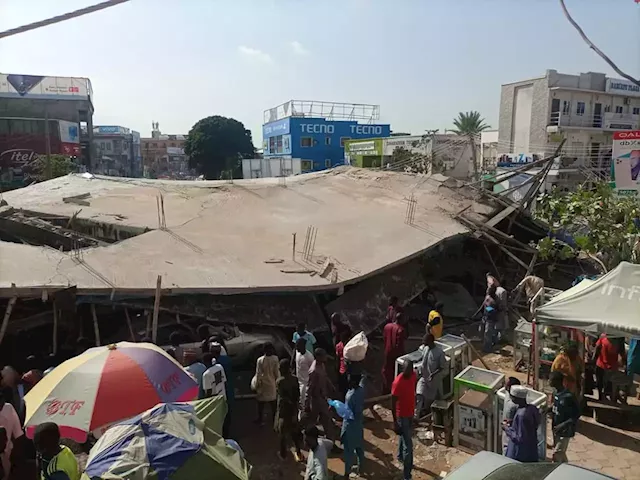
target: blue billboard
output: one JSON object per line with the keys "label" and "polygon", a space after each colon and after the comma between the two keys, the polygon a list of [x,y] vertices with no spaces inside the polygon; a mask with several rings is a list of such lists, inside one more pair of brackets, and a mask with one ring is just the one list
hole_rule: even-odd
{"label": "blue billboard", "polygon": [[390,124],[362,124],[355,121],[328,120],[321,118],[290,117],[263,125],[263,148],[265,156],[288,156],[303,159],[303,171],[320,170],[344,164],[344,144],[346,140],[387,137],[391,134]]}

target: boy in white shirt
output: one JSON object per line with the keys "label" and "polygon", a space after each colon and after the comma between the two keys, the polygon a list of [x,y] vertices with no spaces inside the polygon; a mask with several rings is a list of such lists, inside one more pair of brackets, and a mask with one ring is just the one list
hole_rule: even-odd
{"label": "boy in white shirt", "polygon": [[300,391],[300,402],[303,406],[306,396],[306,392],[309,379],[309,370],[312,364],[315,359],[312,353],[309,352],[306,348],[306,338],[298,338],[295,347],[295,356],[296,376],[298,380]]}
{"label": "boy in white shirt", "polygon": [[203,356],[204,363],[207,365],[211,364],[211,367],[205,371],[202,377],[202,386],[206,397],[221,395],[226,399],[226,395],[225,386],[227,379],[222,365],[218,364],[211,354],[209,353]]}

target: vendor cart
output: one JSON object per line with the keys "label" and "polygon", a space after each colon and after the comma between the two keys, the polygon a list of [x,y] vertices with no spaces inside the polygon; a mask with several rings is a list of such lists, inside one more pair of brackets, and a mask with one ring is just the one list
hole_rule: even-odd
{"label": "vendor cart", "polygon": [[[527,391],[527,403],[535,406],[539,409],[541,421],[537,432],[539,461],[545,461],[546,457],[547,423],[546,416],[548,408],[547,401],[547,396],[545,393],[536,391],[529,387],[524,386]],[[495,416],[495,447],[494,452],[502,454],[502,423],[504,404],[506,397],[508,393],[504,387],[497,391],[497,399],[496,406],[497,410]]]}
{"label": "vendor cart", "polygon": [[495,451],[496,436],[495,432],[496,428],[497,402],[497,391],[503,387],[505,378],[504,374],[484,369],[470,365],[454,378],[454,411],[453,446],[472,452],[476,452],[484,450]]}
{"label": "vendor cart", "polygon": [[[442,384],[440,390],[443,394],[443,398],[447,398],[451,396],[452,392],[452,384],[451,379],[454,378],[450,375],[452,362],[451,363],[452,349],[448,345],[440,344],[445,355],[445,371],[446,373],[440,376]],[[419,378],[421,374],[420,369],[422,360],[423,346],[421,346],[418,350],[402,356],[396,360],[395,369],[396,376],[402,371],[405,361],[409,360],[413,361],[413,368]]]}
{"label": "vendor cart", "polygon": [[442,380],[443,384],[442,386],[443,398],[448,398],[453,394],[454,382],[454,378],[468,366],[471,364],[471,354],[469,344],[461,337],[449,334],[446,334],[435,341],[441,346],[447,357],[448,370],[443,376]]}
{"label": "vendor cart", "polygon": [[[468,345],[463,338],[453,335],[448,334],[439,338],[436,342],[442,349],[445,355],[446,362],[445,371],[440,377],[442,382],[441,391],[444,399],[451,397],[453,393],[453,381],[454,377],[470,364],[470,350]],[[395,374],[396,376],[402,371],[405,360],[411,360],[414,364],[414,370],[419,375],[419,369],[422,359],[423,345],[418,350],[404,355],[398,358],[395,365]]]}

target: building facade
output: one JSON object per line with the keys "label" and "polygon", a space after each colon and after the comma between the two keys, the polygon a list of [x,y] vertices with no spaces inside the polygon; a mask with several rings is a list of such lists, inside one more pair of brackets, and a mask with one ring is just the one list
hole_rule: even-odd
{"label": "building facade", "polygon": [[576,75],[564,74],[549,69],[543,77],[502,85],[499,122],[499,154],[512,154],[521,164],[553,153],[563,140],[567,141],[563,148],[558,181],[571,187],[578,178],[584,181],[585,175],[606,180],[610,174],[613,132],[620,130],[634,130],[640,128],[640,87],[628,81],[608,77],[602,73],[589,72]]}
{"label": "building facade", "polygon": [[497,165],[499,154],[499,134],[498,130],[489,130],[481,132],[480,145],[481,171],[486,172],[494,171]]}
{"label": "building facade", "polygon": [[267,158],[262,158],[242,159],[242,170],[244,179],[278,177],[285,177],[302,173],[302,160],[297,158],[269,157]]}
{"label": "building facade", "polygon": [[97,159],[94,173],[113,176],[130,177],[142,177],[142,166],[141,141],[139,132],[132,131],[128,128],[119,126],[96,126],[94,129],[94,147]]}
{"label": "building facade", "polygon": [[[472,148],[466,138],[452,134],[435,134],[431,135],[402,136],[346,141],[345,162],[351,165],[363,168],[382,167],[399,171],[431,173],[435,164],[435,173],[442,173],[450,177],[460,179],[468,179],[473,177],[473,159]],[[398,149],[402,149],[408,152],[409,156],[405,159],[394,158],[394,153]]]}
{"label": "building facade", "polygon": [[265,111],[265,122],[263,126],[263,157],[268,158],[300,159],[302,172],[316,171],[344,164],[345,152],[345,143],[349,140],[382,137],[388,137],[391,131],[390,125],[374,123],[379,117],[379,107],[374,105],[363,105],[291,100],[282,105]]}
{"label": "building facade", "polygon": [[51,77],[32,75],[0,74],[0,187],[4,190],[21,187],[32,182],[33,167],[38,158],[48,153],[68,156],[74,159],[83,167],[90,169],[94,161],[91,148],[93,107],[92,100],[93,95],[90,81],[85,78]]}
{"label": "building facade", "polygon": [[193,177],[193,173],[189,167],[188,158],[184,150],[186,135],[178,134],[162,134],[159,129],[159,122],[152,122],[152,134],[151,138],[141,138],[141,146],[144,169],[144,176],[147,178],[170,178],[181,179]]}

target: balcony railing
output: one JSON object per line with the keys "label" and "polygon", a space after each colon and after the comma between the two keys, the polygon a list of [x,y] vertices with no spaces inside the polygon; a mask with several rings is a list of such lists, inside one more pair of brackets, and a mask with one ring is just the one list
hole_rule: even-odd
{"label": "balcony railing", "polygon": [[611,130],[631,130],[638,129],[640,125],[640,115],[607,112],[603,114],[589,114],[579,115],[575,113],[567,114],[560,112],[554,112],[550,114],[549,126],[584,128],[595,128]]}

